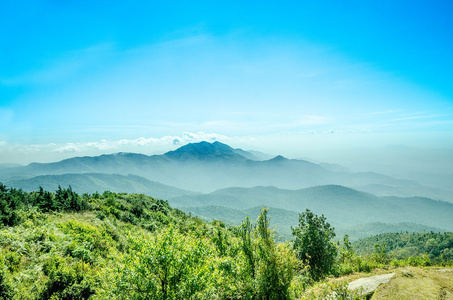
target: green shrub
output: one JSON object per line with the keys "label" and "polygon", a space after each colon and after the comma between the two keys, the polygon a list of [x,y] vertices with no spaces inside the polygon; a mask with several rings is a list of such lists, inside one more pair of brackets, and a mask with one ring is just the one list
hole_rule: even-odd
{"label": "green shrub", "polygon": [[5,255],[4,259],[4,263],[5,263],[8,269],[11,273],[16,272],[19,270],[21,263],[22,259],[22,255],[18,254],[20,253],[8,251]]}
{"label": "green shrub", "polygon": [[7,276],[7,272],[5,264],[3,257],[0,256],[0,298],[1,300],[5,300],[12,299],[13,297],[13,289],[8,281]]}
{"label": "green shrub", "polygon": [[209,267],[213,249],[203,241],[179,234],[174,228],[170,227],[154,237],[131,237],[130,241],[134,247],[123,261],[124,267],[117,276],[115,294],[121,298],[138,299],[187,299],[202,295],[209,287],[211,280]]}
{"label": "green shrub", "polygon": [[334,266],[337,253],[337,249],[332,240],[335,236],[334,228],[327,222],[324,215],[318,216],[316,215],[308,209],[299,215],[299,225],[295,227],[292,227],[292,232],[295,237],[294,245],[298,258],[303,262],[308,264],[311,277],[316,281],[323,278],[334,271]]}
{"label": "green shrub", "polygon": [[87,299],[96,292],[84,278],[89,266],[81,262],[77,263],[75,266],[71,266],[69,262],[63,258],[58,256],[53,256],[46,260],[43,266],[43,272],[48,278],[38,298],[41,299]]}

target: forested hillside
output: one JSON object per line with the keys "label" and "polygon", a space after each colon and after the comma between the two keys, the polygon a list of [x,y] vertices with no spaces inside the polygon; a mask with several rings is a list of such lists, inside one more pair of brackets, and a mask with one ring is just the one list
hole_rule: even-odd
{"label": "forested hillside", "polygon": [[289,244],[277,244],[273,239],[264,213],[257,228],[249,222],[243,227],[227,227],[221,222],[207,223],[170,207],[167,202],[142,195],[110,193],[78,195],[70,189],[59,189],[54,193],[43,190],[28,193],[0,185],[0,210],[2,227],[0,234],[1,256],[0,297],[7,299],[86,299],[91,297],[101,299],[209,299],[218,298],[225,299],[249,297],[262,298],[266,295],[273,295],[272,300],[279,297],[294,298],[297,291],[298,265],[296,256]]}
{"label": "forested hillside", "polygon": [[380,234],[375,236],[362,239],[354,243],[354,246],[358,253],[364,254],[373,252],[375,244],[385,244],[386,249],[399,259],[406,259],[411,256],[417,256],[427,253],[431,259],[446,260],[453,260],[453,233],[451,232],[440,233],[430,232],[426,232],[424,233],[390,233]]}
{"label": "forested hillside", "polygon": [[182,190],[177,188],[146,179],[142,177],[134,175],[126,175],[95,173],[91,173],[54,175],[43,175],[34,177],[27,179],[19,179],[7,181],[7,185],[30,192],[39,190],[40,186],[48,190],[55,190],[60,186],[71,186],[74,191],[78,193],[93,193],[97,192],[102,193],[106,191],[144,194],[151,195],[160,199],[171,199],[169,198],[185,195],[190,195],[195,193],[186,190]]}
{"label": "forested hillside", "polygon": [[240,226],[228,226],[219,221],[206,222],[169,206],[168,202],[139,194],[120,194],[109,192],[79,195],[70,188],[58,188],[54,193],[42,189],[32,192],[25,192],[0,184],[0,298],[5,299],[287,299],[315,299],[324,297],[326,291],[345,294],[356,299],[363,299],[357,292],[347,291],[345,284],[334,283],[318,293],[309,288],[329,276],[339,276],[356,272],[369,272],[376,268],[387,268],[393,265],[430,265],[435,264],[452,265],[448,259],[437,260],[419,256],[399,261],[392,260],[382,249],[382,245],[368,256],[359,256],[346,237],[342,243],[333,243],[334,231],[324,216],[317,216],[308,210],[299,214],[299,224],[293,228],[294,242],[277,243],[270,228],[268,210],[263,208],[256,221],[245,218]]}

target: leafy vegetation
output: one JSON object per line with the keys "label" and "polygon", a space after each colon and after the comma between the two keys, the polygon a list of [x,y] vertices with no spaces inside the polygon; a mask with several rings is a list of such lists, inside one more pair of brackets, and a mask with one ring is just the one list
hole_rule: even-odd
{"label": "leafy vegetation", "polygon": [[332,272],[337,254],[337,249],[332,240],[335,236],[334,228],[327,222],[325,216],[317,216],[308,209],[299,215],[299,226],[292,228],[293,234],[295,236],[294,247],[296,249],[298,258],[307,263],[311,277],[316,280],[321,279]]}
{"label": "leafy vegetation", "polygon": [[367,254],[371,252],[375,244],[385,244],[388,251],[392,252],[395,258],[400,259],[407,259],[411,257],[427,254],[430,260],[445,261],[453,261],[453,233],[449,232],[440,233],[430,232],[428,233],[388,233],[362,239],[354,243],[354,245],[358,253]]}
{"label": "leafy vegetation", "polygon": [[348,291],[345,283],[318,282],[324,277],[370,271],[375,268],[388,268],[398,265],[414,265],[451,264],[450,258],[444,256],[443,261],[432,259],[427,255],[398,261],[386,245],[380,243],[369,255],[361,256],[346,236],[341,244],[332,243],[333,229],[323,216],[319,217],[309,211],[302,213],[299,226],[293,229],[297,239],[283,243],[277,242],[274,233],[270,228],[269,211],[263,207],[255,223],[247,218],[238,226],[229,226],[220,221],[206,222],[169,206],[165,201],[138,194],[120,194],[109,192],[79,195],[69,187],[50,192],[40,189],[34,192],[25,192],[0,185],[0,299],[288,299],[314,299],[336,294],[345,299],[361,299],[360,293]]}

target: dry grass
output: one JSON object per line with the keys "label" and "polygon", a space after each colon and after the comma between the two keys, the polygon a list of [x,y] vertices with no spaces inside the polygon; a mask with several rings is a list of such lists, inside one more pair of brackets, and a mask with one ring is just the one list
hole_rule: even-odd
{"label": "dry grass", "polygon": [[[409,299],[413,300],[418,299],[427,299],[431,300],[438,299],[444,300],[453,299],[453,269],[446,272],[439,272],[439,270],[434,269],[410,267],[405,267],[397,270],[395,275],[388,284],[379,286],[371,299],[373,300],[402,299],[400,300]],[[401,272],[404,270],[409,270],[412,276],[405,275]]]}
{"label": "dry grass", "polygon": [[375,269],[370,272],[366,273],[367,272],[356,272],[352,274],[343,276],[336,278],[329,278],[328,281],[329,282],[345,281],[349,283],[356,280],[361,278],[374,276],[386,274],[395,272],[399,269],[395,267],[390,267],[386,269]]}

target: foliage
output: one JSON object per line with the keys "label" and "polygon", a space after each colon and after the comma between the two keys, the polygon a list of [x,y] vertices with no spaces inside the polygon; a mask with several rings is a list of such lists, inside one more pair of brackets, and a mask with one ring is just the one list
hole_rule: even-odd
{"label": "foliage", "polygon": [[5,264],[3,257],[0,257],[0,298],[1,300],[5,299],[11,299],[13,295],[13,290],[8,281],[7,276],[7,272]]}
{"label": "foliage", "polygon": [[444,262],[453,260],[453,233],[449,232],[441,233],[427,232],[425,233],[387,233],[367,238],[354,242],[354,246],[359,254],[368,255],[373,252],[375,244],[386,244],[388,251],[392,253],[396,259],[403,260],[407,259],[410,257],[416,257],[424,255],[426,253],[432,261]]}
{"label": "foliage", "polygon": [[52,256],[43,264],[43,274],[49,277],[38,299],[87,299],[96,292],[85,279],[85,275],[89,268],[85,263],[79,262],[73,266],[70,265],[68,260],[58,256]]}
{"label": "foliage", "polygon": [[374,246],[374,251],[371,255],[372,259],[376,262],[380,264],[387,264],[389,263],[391,259],[391,255],[386,247],[387,245],[386,243],[380,244],[376,243]]}
{"label": "foliage", "polygon": [[291,282],[296,272],[297,263],[293,251],[291,251],[287,244],[283,244],[277,245],[272,235],[272,231],[269,229],[268,208],[263,208],[257,220],[255,247],[256,251],[255,277],[256,283],[256,299],[290,299],[289,290]]}
{"label": "foliage", "polygon": [[64,211],[73,211],[78,212],[83,211],[88,209],[88,205],[87,200],[81,197],[73,191],[71,186],[67,189],[62,189],[59,185],[58,189],[55,193],[55,199],[58,209]]}
{"label": "foliage", "polygon": [[17,210],[21,208],[21,206],[27,202],[26,193],[22,192],[21,190],[17,190],[12,188],[8,189],[4,184],[0,183],[0,226],[2,225],[9,226],[13,226],[19,223],[20,219],[19,215]]}
{"label": "foliage", "polygon": [[359,290],[349,291],[347,282],[332,282],[330,283],[326,283],[312,289],[305,293],[300,299],[307,300],[324,299],[347,300],[363,300],[367,298],[361,294],[363,293]]}
{"label": "foliage", "polygon": [[122,298],[137,299],[183,299],[196,298],[211,284],[209,275],[210,259],[213,254],[213,249],[205,241],[192,239],[176,232],[175,228],[171,227],[154,237],[131,237],[132,250],[125,258],[123,267],[120,272],[116,293]]}
{"label": "foliage", "polygon": [[[448,264],[448,250],[442,261],[434,261],[426,254],[398,260],[389,249],[390,243],[385,247],[379,242],[376,251],[363,256],[359,255],[356,244],[351,244],[347,235],[339,245],[332,244],[333,230],[323,216],[319,217],[307,210],[300,218],[300,225],[292,230],[297,235],[294,242],[278,243],[270,226],[269,209],[263,208],[255,223],[246,217],[241,226],[231,226],[219,221],[206,222],[169,206],[168,202],[143,195],[114,193],[110,192],[78,195],[70,188],[60,188],[54,193],[43,190],[28,193],[0,185],[0,299],[219,299],[295,299],[327,295],[332,292],[347,299],[357,299],[340,284],[319,285],[316,281],[330,274],[337,275],[371,271],[375,268],[412,265],[425,266],[439,263]],[[449,234],[431,237],[419,242],[432,251],[440,244],[449,247]]]}
{"label": "foliage", "polygon": [[299,225],[296,227],[292,227],[292,232],[295,237],[294,246],[299,259],[308,264],[309,268],[309,272],[311,276],[315,281],[321,279],[332,272],[334,267],[335,261],[337,254],[337,249],[332,240],[335,236],[334,229],[326,220],[324,215],[318,216],[316,215],[308,209],[299,215]]}

